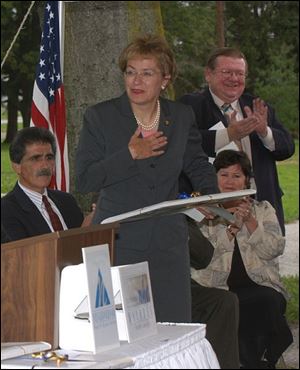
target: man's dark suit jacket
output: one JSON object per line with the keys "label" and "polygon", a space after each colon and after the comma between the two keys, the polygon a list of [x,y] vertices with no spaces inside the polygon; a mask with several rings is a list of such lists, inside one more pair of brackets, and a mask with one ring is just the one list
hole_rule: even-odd
{"label": "man's dark suit jacket", "polygon": [[[1,200],[1,222],[5,231],[11,240],[11,241],[34,236],[51,232],[51,231],[47,223],[35,205],[19,186],[17,183],[13,190],[6,195]],[[73,228],[80,227],[83,221],[83,215],[74,198],[71,194],[56,190],[47,189],[48,195],[55,204],[61,213],[68,229]]]}
{"label": "man's dark suit jacket", "polygon": [[[276,161],[281,161],[290,157],[294,154],[295,148],[294,142],[290,134],[279,121],[276,116],[273,108],[268,105],[268,125],[272,131],[276,149],[272,152],[265,147],[256,133],[250,134],[250,138],[252,157],[252,161],[254,176],[257,188],[257,200],[268,200],[276,210],[281,227],[284,233],[284,218],[281,198],[283,193],[279,185],[277,169],[276,168]],[[227,125],[226,119],[214,101],[208,87],[202,92],[188,94],[182,97],[180,101],[186,104],[191,105],[195,113],[198,126],[202,135],[202,146],[205,152],[211,157],[215,157],[215,144],[216,130],[208,130],[221,120],[226,127]],[[254,97],[249,94],[243,94],[238,101],[245,117],[244,107],[248,106],[252,109]],[[181,190],[189,192],[190,190],[187,179],[181,180]]]}

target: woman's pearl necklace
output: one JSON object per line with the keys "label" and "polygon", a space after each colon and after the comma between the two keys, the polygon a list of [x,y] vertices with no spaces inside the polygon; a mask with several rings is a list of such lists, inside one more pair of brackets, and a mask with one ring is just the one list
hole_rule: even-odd
{"label": "woman's pearl necklace", "polygon": [[157,104],[157,110],[155,118],[152,124],[148,125],[143,124],[137,117],[134,113],[134,116],[138,125],[139,126],[144,130],[146,131],[150,131],[157,127],[159,122],[160,116],[160,103],[158,99]]}

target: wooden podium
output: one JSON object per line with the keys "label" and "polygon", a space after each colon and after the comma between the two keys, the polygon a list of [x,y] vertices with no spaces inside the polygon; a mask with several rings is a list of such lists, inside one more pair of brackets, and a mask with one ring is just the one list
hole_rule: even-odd
{"label": "wooden podium", "polygon": [[118,222],[104,225],[94,225],[83,228],[77,228],[64,231],[51,233],[7,243],[1,245],[1,342],[40,341],[45,341],[51,343],[54,349],[58,347],[58,322],[60,277],[61,271],[65,266],[82,263],[82,255],[81,248],[108,243],[110,252],[111,263],[113,266],[114,250],[114,239],[115,231],[118,227]]}

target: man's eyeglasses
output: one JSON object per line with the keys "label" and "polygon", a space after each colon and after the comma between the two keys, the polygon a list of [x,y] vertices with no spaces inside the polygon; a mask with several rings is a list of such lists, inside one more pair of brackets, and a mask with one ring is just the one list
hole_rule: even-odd
{"label": "man's eyeglasses", "polygon": [[239,79],[243,80],[244,79],[248,76],[247,75],[246,73],[242,71],[237,71],[224,69],[220,69],[222,70],[218,70],[214,72],[217,73],[221,74],[223,78],[227,79],[232,77],[235,76]]}
{"label": "man's eyeglasses", "polygon": [[133,79],[139,76],[144,80],[148,80],[154,77],[157,74],[162,72],[158,71],[150,70],[146,70],[139,72],[138,72],[135,70],[127,70],[124,72],[124,76],[128,79]]}

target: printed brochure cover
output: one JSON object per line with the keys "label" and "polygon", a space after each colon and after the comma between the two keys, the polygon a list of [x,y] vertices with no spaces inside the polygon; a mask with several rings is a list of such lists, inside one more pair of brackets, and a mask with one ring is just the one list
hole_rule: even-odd
{"label": "printed brochure cover", "polygon": [[88,290],[89,320],[91,324],[92,328],[94,343],[94,353],[119,346],[119,341],[113,293],[108,245],[103,245],[101,246],[97,246],[85,248],[82,248],[83,260],[85,267],[87,276]]}
{"label": "printed brochure cover", "polygon": [[131,342],[157,333],[157,328],[149,273],[148,262],[141,262],[141,263],[111,267],[112,275],[113,287],[115,298],[115,303],[117,311],[117,317],[120,340],[126,340]]}

